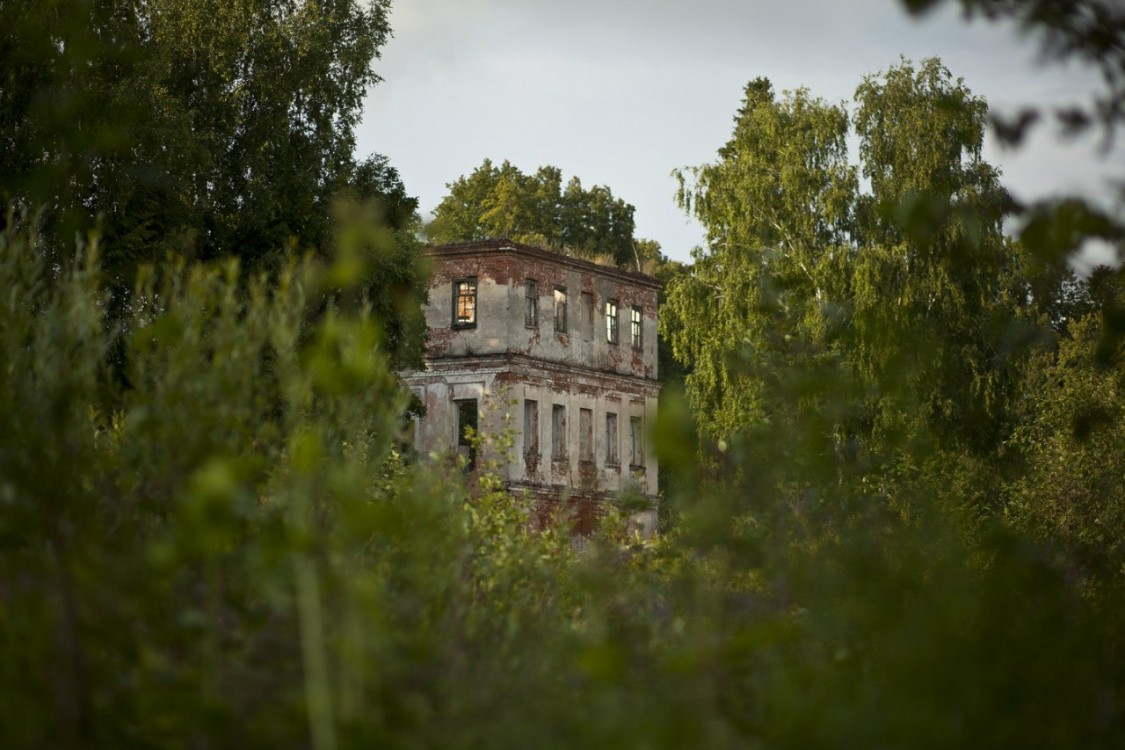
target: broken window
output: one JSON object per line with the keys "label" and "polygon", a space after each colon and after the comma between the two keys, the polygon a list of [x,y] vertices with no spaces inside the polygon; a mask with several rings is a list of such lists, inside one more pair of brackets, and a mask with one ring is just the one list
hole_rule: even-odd
{"label": "broken window", "polygon": [[453,285],[453,327],[472,327],[476,325],[477,281],[475,277],[454,280]]}
{"label": "broken window", "polygon": [[582,309],[586,318],[586,322],[583,332],[586,340],[590,340],[594,334],[594,304],[592,294],[588,292],[581,292],[580,296],[581,298]]}
{"label": "broken window", "polygon": [[538,327],[538,286],[536,281],[529,279],[525,281],[525,326],[530,327]]}
{"label": "broken window", "polygon": [[616,413],[608,412],[606,415],[606,464],[616,465],[619,463],[618,438],[618,425]]}
{"label": "broken window", "polygon": [[555,304],[554,313],[554,325],[556,332],[567,332],[567,292],[565,287],[560,286],[556,286],[554,292],[554,300]]}
{"label": "broken window", "polygon": [[478,424],[478,412],[476,399],[465,399],[455,401],[458,422],[457,435],[457,453],[465,458],[466,471],[472,471],[475,467],[477,434]]}
{"label": "broken window", "polygon": [[426,408],[423,393],[421,389],[412,388],[410,392],[410,398],[404,416],[411,421],[410,427],[413,437],[413,450],[416,452],[422,449],[422,420],[426,413]]}
{"label": "broken window", "polygon": [[630,418],[630,465],[633,467],[642,467],[644,464],[642,418],[634,416]]}
{"label": "broken window", "polygon": [[539,432],[538,409],[538,402],[534,400],[524,400],[524,454],[529,457],[538,457],[539,451]]}
{"label": "broken window", "polygon": [[555,404],[552,409],[552,458],[560,460],[565,459],[567,454],[566,449],[566,406]]}
{"label": "broken window", "polygon": [[618,312],[616,300],[611,299],[606,301],[605,306],[605,314],[606,334],[608,343],[613,344],[617,344],[619,340],[618,327]]}
{"label": "broken window", "polygon": [[643,325],[642,308],[635,306],[631,310],[631,341],[633,349],[643,349]]}
{"label": "broken window", "polygon": [[579,424],[580,440],[579,444],[580,452],[580,460],[585,461],[594,461],[592,413],[591,409],[580,409],[579,420]]}

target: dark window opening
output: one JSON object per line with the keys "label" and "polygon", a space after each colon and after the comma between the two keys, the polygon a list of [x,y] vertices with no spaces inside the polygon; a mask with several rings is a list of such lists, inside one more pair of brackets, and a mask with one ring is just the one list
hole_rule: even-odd
{"label": "dark window opening", "polygon": [[633,349],[643,349],[643,324],[642,309],[634,306],[631,310],[631,341]]}
{"label": "dark window opening", "polygon": [[587,341],[592,339],[595,333],[594,318],[594,303],[592,294],[588,292],[580,292],[582,308],[586,317],[586,322],[584,328],[584,335]]}
{"label": "dark window opening", "polygon": [[588,409],[580,409],[579,418],[579,437],[580,461],[594,461],[594,456],[592,410]]}
{"label": "dark window opening", "polygon": [[478,430],[478,412],[476,399],[465,399],[455,401],[458,422],[457,437],[457,453],[465,458],[465,466],[467,472],[475,469],[476,449]]}
{"label": "dark window opening", "polygon": [[566,407],[563,405],[553,405],[552,412],[552,458],[558,460],[562,460],[566,458],[567,454],[566,445],[567,445],[566,434]]}
{"label": "dark window opening", "polygon": [[539,433],[538,402],[533,400],[524,400],[524,456],[537,458],[539,453]]}
{"label": "dark window opening", "polygon": [[530,327],[538,327],[538,286],[536,281],[528,279],[525,284],[525,326]]}

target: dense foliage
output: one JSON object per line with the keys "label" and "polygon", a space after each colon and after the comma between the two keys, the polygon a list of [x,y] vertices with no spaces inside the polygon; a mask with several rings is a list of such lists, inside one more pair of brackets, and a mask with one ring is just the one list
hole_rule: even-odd
{"label": "dense foliage", "polygon": [[103,242],[101,267],[112,279],[112,309],[120,312],[138,265],[163,261],[170,253],[189,260],[239,257],[243,270],[277,272],[286,249],[324,254],[333,246],[340,199],[371,205],[389,231],[364,257],[370,271],[367,296],[378,303],[390,353],[403,363],[420,358],[424,329],[415,304],[425,291],[425,277],[415,261],[419,223],[416,200],[407,195],[397,173],[383,157],[354,158],[354,133],[366,88],[379,80],[371,65],[388,35],[386,0],[305,1],[133,0],[13,0],[0,6],[0,196],[42,216],[42,249],[59,262],[78,235],[97,222]]}
{"label": "dense foliage", "polygon": [[[370,312],[336,310],[305,329],[306,307],[322,285],[355,283],[347,264],[289,263],[277,283],[239,279],[237,266],[163,266],[142,272],[124,340],[106,330],[94,242],[53,280],[33,225],[16,218],[0,238],[0,332],[7,357],[0,371],[0,741],[7,747],[510,747],[543,746],[707,747],[1116,745],[1122,740],[1120,666],[1111,647],[1122,619],[1118,599],[1083,600],[1046,552],[998,529],[968,545],[934,503],[948,488],[922,483],[901,487],[892,505],[852,503],[847,493],[793,495],[767,470],[809,435],[781,425],[760,436],[770,455],[738,454],[750,481],[708,489],[687,478],[676,500],[681,532],[645,546],[623,539],[611,514],[606,531],[576,555],[565,528],[531,533],[525,507],[486,475],[469,494],[456,467],[411,462],[402,451],[404,398],[389,371]],[[664,460],[686,475],[695,472],[686,414],[672,410],[657,430]],[[485,464],[508,450],[501,435],[484,448]],[[806,469],[825,463],[806,453]]]}
{"label": "dense foliage", "polygon": [[168,249],[188,257],[211,258],[234,253],[256,265],[294,239],[301,248],[327,245],[330,197],[354,178],[353,133],[366,87],[378,80],[370,65],[388,35],[386,2],[267,2],[50,0],[50,2],[6,2],[0,12],[4,77],[0,174],[5,192],[35,205],[46,204],[73,225],[102,214],[109,263],[161,260]]}
{"label": "dense foliage", "polygon": [[[893,545],[913,537],[921,557],[906,565],[930,583],[951,543],[991,574],[1029,553],[1005,574],[1018,578],[1035,569],[1065,581],[1104,634],[1096,637],[1108,673],[1121,674],[1116,656],[1125,578],[1121,547],[1120,467],[1125,460],[1117,395],[1122,374],[1120,270],[1098,269],[1089,280],[1077,280],[1064,264],[1085,237],[1120,238],[1113,220],[1075,199],[1031,208],[1013,205],[994,171],[980,156],[988,108],[934,59],[917,66],[907,61],[861,83],[854,118],[861,163],[849,165],[845,145],[850,123],[845,109],[796,90],[777,99],[764,79],[750,82],[731,138],[714,163],[681,173],[680,203],[704,223],[709,241],[687,273],[673,280],[661,321],[678,357],[692,365],[686,395],[702,438],[701,454],[722,500],[718,516],[735,514],[768,545],[788,544],[815,549],[817,577],[837,544]],[[707,501],[691,504],[681,521],[715,532]],[[1017,238],[1002,234],[1005,213],[1022,216]],[[913,536],[919,532],[943,538],[934,548]],[[1114,716],[1121,718],[1120,688],[1113,688]],[[871,189],[859,190],[859,173]]]}
{"label": "dense foliage", "polygon": [[[687,386],[704,431],[717,440],[768,417],[773,406],[762,402],[761,379],[750,367],[730,367],[732,356],[754,359],[771,350],[786,350],[787,356],[834,358],[876,396],[841,428],[850,438],[857,429],[874,434],[915,429],[904,421],[924,421],[945,438],[984,449],[996,444],[995,426],[1002,426],[1009,381],[996,318],[1019,315],[1023,289],[1012,279],[1018,259],[1000,232],[1004,194],[994,169],[980,159],[986,107],[933,58],[916,69],[909,61],[863,82],[857,91],[856,131],[859,135],[861,166],[849,164],[846,143],[850,123],[843,106],[826,103],[799,89],[777,100],[767,80],[750,83],[731,141],[719,151],[719,161],[682,174],[681,202],[708,230],[708,249],[698,255],[691,273],[673,282],[663,319],[676,355],[696,366]],[[859,192],[859,171],[872,187],[869,193]]]}

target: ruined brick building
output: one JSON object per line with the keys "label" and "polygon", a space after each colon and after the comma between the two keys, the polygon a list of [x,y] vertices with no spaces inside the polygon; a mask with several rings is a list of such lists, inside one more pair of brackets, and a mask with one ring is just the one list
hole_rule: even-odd
{"label": "ruined brick building", "polygon": [[[603,266],[505,240],[492,240],[431,248],[426,251],[433,268],[426,311],[429,337],[424,370],[404,374],[404,382],[425,405],[426,414],[417,422],[415,440],[420,452],[441,455],[462,454],[473,468],[490,458],[499,462],[501,476],[510,490],[526,492],[535,499],[541,514],[575,509],[585,525],[605,502],[626,489],[655,500],[658,488],[656,459],[646,435],[656,412],[658,395],[656,326],[658,281],[646,275]],[[504,455],[494,439],[475,450],[467,436],[469,428],[493,436],[506,433],[515,441]],[[655,511],[640,516],[647,533],[655,521]]]}

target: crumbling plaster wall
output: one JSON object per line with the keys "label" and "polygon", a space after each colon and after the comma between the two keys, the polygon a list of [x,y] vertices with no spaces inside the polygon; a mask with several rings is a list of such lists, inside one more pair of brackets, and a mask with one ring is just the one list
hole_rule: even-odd
{"label": "crumbling plaster wall", "polygon": [[[658,393],[656,337],[657,283],[649,278],[571,260],[540,251],[504,247],[493,243],[431,253],[433,272],[426,315],[430,331],[426,370],[405,375],[404,380],[426,406],[427,414],[416,426],[416,444],[422,452],[448,455],[455,451],[458,439],[456,400],[475,399],[479,405],[479,429],[489,440],[478,450],[478,464],[494,462],[503,479],[515,487],[527,487],[560,494],[610,495],[630,486],[653,498],[658,492],[656,457],[647,436],[656,415]],[[477,319],[474,327],[453,327],[453,282],[464,277],[477,279]],[[538,449],[529,452],[524,422],[525,400],[538,407]],[[565,408],[566,421],[563,456],[553,456],[553,409],[556,405]],[[604,306],[607,299],[618,301],[618,343],[607,342]],[[526,280],[535,280],[538,291],[538,325],[526,326]],[[565,330],[555,329],[555,288],[566,288],[568,310]],[[592,456],[583,460],[580,413],[584,409],[591,410]],[[629,314],[635,305],[643,311],[642,347],[633,348]],[[643,437],[640,456],[631,461],[631,418],[639,418]],[[612,454],[607,443],[606,419],[611,412],[617,419],[617,448]],[[593,309],[582,306],[585,291]]]}
{"label": "crumbling plaster wall", "polygon": [[[512,406],[511,423],[516,440],[508,477],[512,482],[527,482],[599,492],[618,492],[630,483],[643,494],[655,496],[658,490],[656,460],[647,432],[656,416],[657,390],[629,380],[595,373],[518,368],[497,377],[497,385],[509,392]],[[592,412],[589,460],[583,457],[580,413],[584,408]],[[535,440],[526,432],[525,401],[534,401],[538,410],[538,433]],[[564,407],[565,433],[561,442],[561,455],[555,455],[556,438],[553,411],[556,406]],[[631,456],[630,420],[635,417],[640,421],[642,436],[640,456]],[[607,415],[616,415],[617,431],[616,447],[611,452],[608,440]]]}
{"label": "crumbling plaster wall", "polygon": [[[474,399],[479,404],[478,429],[487,439],[478,452],[478,465],[494,461],[503,480],[598,492],[618,492],[631,482],[643,494],[655,496],[658,491],[656,456],[647,435],[656,417],[658,388],[603,374],[537,370],[534,366],[506,369],[475,361],[464,369],[437,370],[407,379],[407,383],[424,404],[428,414],[417,424],[417,448],[425,454],[453,454],[458,442],[457,400]],[[565,408],[565,429],[560,456],[554,455],[553,408],[557,405]],[[584,460],[580,416],[582,408],[592,411],[590,460]],[[538,432],[536,441],[525,431],[525,401],[534,401],[538,411]],[[643,439],[636,463],[631,450],[631,418],[639,418]],[[611,454],[607,440],[606,421],[611,412],[617,416],[617,447]],[[618,457],[615,463],[609,460],[612,453]]]}
{"label": "crumbling plaster wall", "polygon": [[[428,355],[433,358],[466,356],[504,352],[516,353],[566,364],[576,364],[654,380],[658,377],[656,344],[658,287],[654,281],[615,269],[595,267],[541,251],[539,255],[498,251],[430,256],[433,266],[426,317],[430,332]],[[462,278],[477,279],[477,322],[473,328],[453,328],[453,282]],[[538,283],[538,324],[532,328],[525,325],[525,285],[529,279]],[[606,338],[605,304],[609,300],[617,300],[618,343],[612,344]],[[567,296],[567,330],[555,329],[555,288],[565,288]],[[632,347],[630,314],[634,307],[642,312],[642,344],[639,349]],[[593,313],[583,305],[583,293],[588,294]]]}

